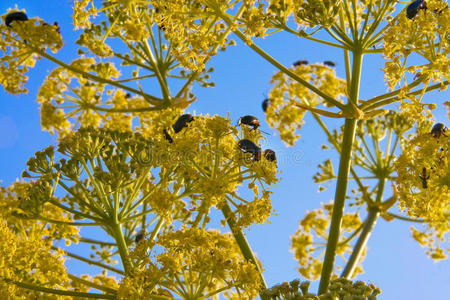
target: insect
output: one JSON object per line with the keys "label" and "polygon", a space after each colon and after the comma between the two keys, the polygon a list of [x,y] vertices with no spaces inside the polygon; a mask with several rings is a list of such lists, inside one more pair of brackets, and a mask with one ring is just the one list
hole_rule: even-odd
{"label": "insect", "polygon": [[264,149],[264,156],[268,161],[272,162],[276,161],[276,158],[275,151],[274,151],[270,149],[266,149],[265,151]]}
{"label": "insect", "polygon": [[245,153],[251,153],[253,156],[255,161],[259,161],[261,158],[261,148],[259,147],[251,141],[246,139],[242,139],[244,140],[240,140],[238,143],[239,148]]}
{"label": "insect", "polygon": [[332,61],[324,61],[324,65],[330,66],[331,67],[335,67],[336,65],[336,63]]}
{"label": "insect", "polygon": [[415,17],[421,8],[422,9],[427,9],[426,1],[424,0],[416,0],[411,3],[410,3],[406,9],[406,12],[407,18],[411,19]]}
{"label": "insect", "polygon": [[135,243],[138,244],[145,236],[145,231],[146,230],[142,229],[136,234],[135,239]]}
{"label": "insect", "polygon": [[306,60],[299,60],[295,62],[294,61],[293,66],[294,66],[296,67],[302,65],[308,65],[309,62]]}
{"label": "insect", "polygon": [[250,115],[247,115],[240,118],[239,119],[238,125],[244,124],[250,126],[255,130],[260,126],[259,120],[255,117]]}
{"label": "insect", "polygon": [[267,98],[262,102],[262,108],[264,112],[266,112],[268,107],[270,104],[270,100],[271,99]]}
{"label": "insect", "polygon": [[422,181],[422,187],[424,188],[428,188],[427,180],[430,178],[430,174],[429,173],[427,177],[427,172],[425,167],[423,167],[422,172],[422,173],[423,174],[419,175],[419,177]]}
{"label": "insect", "polygon": [[442,135],[446,136],[445,133],[447,129],[445,125],[441,123],[437,123],[432,127],[431,132],[430,132],[433,137],[438,138]]}
{"label": "insect", "polygon": [[163,130],[164,138],[170,143],[174,142],[173,141],[173,140],[169,134],[166,129]]}
{"label": "insect", "polygon": [[22,12],[12,12],[5,17],[5,24],[7,27],[11,27],[11,23],[14,21],[24,21],[28,20],[28,18],[26,14]]}
{"label": "insect", "polygon": [[194,118],[191,114],[182,114],[177,120],[172,127],[175,133],[177,133],[181,131],[184,127],[187,127],[187,123],[191,122],[195,119]]}

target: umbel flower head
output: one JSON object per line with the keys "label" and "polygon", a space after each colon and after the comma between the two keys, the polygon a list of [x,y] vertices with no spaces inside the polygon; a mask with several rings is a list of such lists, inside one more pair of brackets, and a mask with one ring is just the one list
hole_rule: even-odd
{"label": "umbel flower head", "polygon": [[406,145],[403,152],[395,163],[395,167],[398,174],[397,181],[397,185],[400,207],[411,217],[417,219],[421,219],[426,222],[423,230],[412,229],[413,237],[423,246],[428,248],[427,253],[434,259],[442,259],[447,256],[442,249],[449,248],[446,236],[450,230],[450,224],[449,220],[450,212],[450,137],[443,132],[430,132],[431,126],[424,126],[418,130],[418,135],[408,143]]}
{"label": "umbel flower head", "polygon": [[[270,126],[279,131],[281,139],[289,145],[293,145],[300,136],[295,132],[300,129],[303,123],[303,118],[307,111],[296,104],[299,104],[314,107],[324,103],[322,99],[306,87],[280,71],[273,75],[271,79],[272,88],[269,94],[270,104],[267,108],[266,113],[266,119]],[[294,72],[303,79],[309,82],[321,90],[335,99],[341,99],[347,94],[345,81],[337,77],[334,69],[322,64],[301,64],[292,66]]]}
{"label": "umbel flower head", "polygon": [[[253,299],[258,293],[260,286],[259,275],[255,267],[251,262],[243,260],[240,251],[231,235],[197,228],[190,228],[184,227],[176,231],[169,231],[162,235],[156,243],[150,240],[143,240],[131,255],[136,261],[136,269],[122,280],[119,291],[119,299],[130,299],[129,297],[136,299],[144,299],[151,298],[151,295],[169,295],[176,294],[184,299],[204,297],[211,297],[225,291],[235,291],[244,299]],[[147,249],[157,250],[158,246],[163,249],[159,253],[150,258]]]}
{"label": "umbel flower head", "polygon": [[[316,250],[325,251],[329,227],[333,206],[332,204],[323,204],[322,208],[314,210],[306,214],[304,218],[300,221],[298,230],[291,238],[291,250],[299,264],[299,271],[301,275],[308,279],[315,280],[319,278],[322,268],[321,252]],[[352,248],[349,242],[349,236],[363,224],[357,211],[356,213],[349,213],[343,216],[341,229],[340,240],[337,249],[337,254],[342,257],[352,252]],[[362,267],[358,266],[353,274],[353,276],[359,273],[363,273]],[[326,241],[316,241],[322,239]]]}
{"label": "umbel flower head", "polygon": [[62,38],[57,24],[51,25],[38,18],[31,18],[26,20],[14,21],[7,25],[5,23],[6,19],[10,14],[19,12],[18,10],[9,10],[7,14],[2,15],[0,27],[0,84],[2,84],[6,91],[13,94],[24,93],[28,91],[24,86],[28,79],[26,74],[30,68],[34,67],[36,60],[41,58],[39,55],[35,54],[34,50],[46,51],[48,49],[55,53],[63,46]]}

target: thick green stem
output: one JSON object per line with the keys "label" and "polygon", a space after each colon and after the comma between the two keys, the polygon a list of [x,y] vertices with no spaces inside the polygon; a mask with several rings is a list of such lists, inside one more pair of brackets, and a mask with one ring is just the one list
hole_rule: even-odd
{"label": "thick green stem", "polygon": [[[261,285],[261,290],[267,289],[267,285],[263,276],[261,268],[255,257],[253,252],[244,234],[240,228],[236,225],[236,221],[233,214],[231,209],[228,203],[225,204],[222,209],[223,214],[242,253],[245,259],[250,261],[254,264],[260,275]],[[261,293],[260,294],[261,299],[269,299]]]}
{"label": "thick green stem", "polygon": [[[344,129],[343,138],[337,184],[331,221],[329,236],[323,264],[319,289],[319,295],[327,292],[328,286],[331,279],[340,232],[345,203],[348,182],[348,178],[351,164],[352,148],[355,136],[357,121],[356,119],[346,119]],[[349,102],[347,105],[356,104],[358,100],[362,60],[363,55],[361,50],[356,49],[353,58],[353,63],[352,78]]]}
{"label": "thick green stem", "polygon": [[2,277],[0,277],[0,280],[2,280],[8,283],[11,283],[17,286],[25,289],[37,291],[52,294],[61,295],[65,295],[69,296],[89,298],[100,299],[116,299],[116,295],[112,295],[92,293],[78,292],[75,291],[61,290],[43,287],[32,284],[25,283],[17,281]]}
{"label": "thick green stem", "polygon": [[380,214],[378,207],[371,207],[369,211],[367,218],[362,231],[353,250],[349,260],[346,265],[340,277],[347,278],[351,278],[356,267],[360,259],[368,241],[378,218]]}
{"label": "thick green stem", "polygon": [[114,236],[113,236],[117,244],[117,246],[122,263],[125,273],[126,275],[130,272],[132,268],[132,264],[129,255],[127,246],[122,232],[121,226],[119,223],[118,223],[111,224],[111,228]]}
{"label": "thick green stem", "polygon": [[345,123],[343,140],[337,184],[333,210],[327,247],[323,264],[319,289],[319,294],[326,293],[331,277],[333,269],[335,257],[341,226],[345,203],[345,198],[347,189],[349,170],[350,170],[352,147],[355,134],[357,121],[354,119],[346,119]]}
{"label": "thick green stem", "polygon": [[71,274],[68,274],[68,276],[72,281],[76,281],[82,284],[104,292],[112,294],[116,294],[117,292],[117,291],[108,287],[86,280],[83,279]]}

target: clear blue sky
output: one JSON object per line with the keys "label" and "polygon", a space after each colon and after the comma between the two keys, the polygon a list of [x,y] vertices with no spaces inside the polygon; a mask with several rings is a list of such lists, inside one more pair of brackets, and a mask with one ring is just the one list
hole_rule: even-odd
{"label": "clear blue sky", "polygon": [[[270,224],[251,227],[247,238],[264,265],[266,281],[270,285],[299,278],[303,280],[296,271],[297,263],[290,252],[290,235],[295,233],[299,221],[307,211],[320,207],[320,202],[328,202],[334,196],[334,185],[320,195],[311,178],[317,170],[317,164],[323,162],[331,152],[321,152],[320,147],[325,140],[325,136],[311,118],[307,117],[301,138],[294,147],[286,148],[274,131],[263,121],[261,129],[272,133],[268,138],[269,147],[284,155],[299,158],[296,163],[279,164],[282,180],[275,186],[272,201],[277,214],[270,218]],[[409,224],[401,221],[387,222],[380,218],[368,243],[367,257],[363,265],[366,273],[357,278],[371,282],[382,289],[381,300],[397,300],[450,299],[450,261],[435,263],[425,255],[424,250],[410,237]],[[241,116],[251,114],[264,121],[261,103],[269,89],[269,80],[276,70],[258,55],[238,41],[238,45],[229,49],[212,60],[209,65],[215,68],[212,78],[217,87],[205,89],[197,86],[193,88],[198,100],[187,109],[191,112],[225,115],[229,114],[233,121]],[[3,185],[8,185],[19,178],[27,160],[35,152],[55,142],[55,137],[40,129],[38,106],[36,102],[38,87],[45,77],[55,66],[44,60],[37,62],[37,66],[28,73],[30,79],[27,85],[30,94],[16,96],[7,94],[0,86],[0,179]],[[312,62],[331,60],[337,62],[337,73],[344,78],[343,54],[330,48],[322,48],[284,33],[256,42],[287,67],[300,58]],[[17,1],[3,0],[0,4],[0,13],[5,13],[7,8],[17,4],[19,8],[25,8],[29,17],[38,16],[50,24],[56,21],[60,24],[65,46],[56,56],[67,62],[75,57],[76,51],[74,44],[77,33],[72,31],[71,18],[71,2],[64,0]],[[386,91],[381,68],[383,64],[380,56],[365,56],[363,69],[361,99],[366,99]],[[429,99],[439,104],[435,119],[450,125],[441,104],[450,96],[447,91],[433,94]],[[331,129],[340,126],[342,121],[327,122]],[[83,273],[84,269],[80,268],[74,273]]]}

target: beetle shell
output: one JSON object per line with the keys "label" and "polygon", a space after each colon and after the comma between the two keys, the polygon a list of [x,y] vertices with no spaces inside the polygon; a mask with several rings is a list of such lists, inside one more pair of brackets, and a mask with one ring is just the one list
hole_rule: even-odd
{"label": "beetle shell", "polygon": [[172,137],[170,135],[167,131],[166,129],[163,130],[164,138],[170,143],[174,142],[173,141]]}
{"label": "beetle shell", "polygon": [[261,148],[251,141],[247,139],[242,139],[244,140],[240,140],[238,143],[239,148],[245,153],[251,153],[253,156],[255,161],[259,161],[261,158]]}
{"label": "beetle shell", "polygon": [[308,65],[309,62],[306,60],[299,60],[295,62],[294,61],[293,66]]}
{"label": "beetle shell", "polygon": [[332,61],[324,61],[324,65],[330,66],[331,67],[335,67],[336,65],[336,63]]}
{"label": "beetle shell", "polygon": [[411,3],[408,6],[406,10],[406,12],[407,18],[411,19],[415,17],[421,8],[422,9],[426,9],[426,2],[423,0],[416,0]]}
{"label": "beetle shell", "polygon": [[28,18],[26,14],[22,12],[12,12],[5,17],[5,24],[7,27],[11,27],[11,23],[14,21],[24,21],[28,20]]}
{"label": "beetle shell", "polygon": [[275,151],[274,151],[271,149],[268,149],[264,150],[264,156],[268,161],[272,162],[276,161],[276,156]]}
{"label": "beetle shell", "polygon": [[187,127],[187,123],[191,122],[195,119],[194,118],[191,114],[182,114],[177,120],[172,127],[175,133],[177,133],[181,131],[184,127]]}
{"label": "beetle shell", "polygon": [[145,236],[145,230],[142,229],[136,234],[135,239],[135,243],[138,244]]}
{"label": "beetle shell", "polygon": [[248,115],[241,117],[239,120],[239,125],[244,124],[253,127],[254,131],[255,130],[259,127],[260,124],[259,121],[256,117],[249,115]]}
{"label": "beetle shell", "polygon": [[266,112],[268,107],[269,107],[270,103],[270,99],[268,98],[266,98],[262,103],[262,108],[264,112]]}
{"label": "beetle shell", "polygon": [[438,138],[442,135],[445,135],[446,130],[447,130],[446,126],[442,123],[436,123],[432,128],[431,132],[430,132],[433,137]]}

